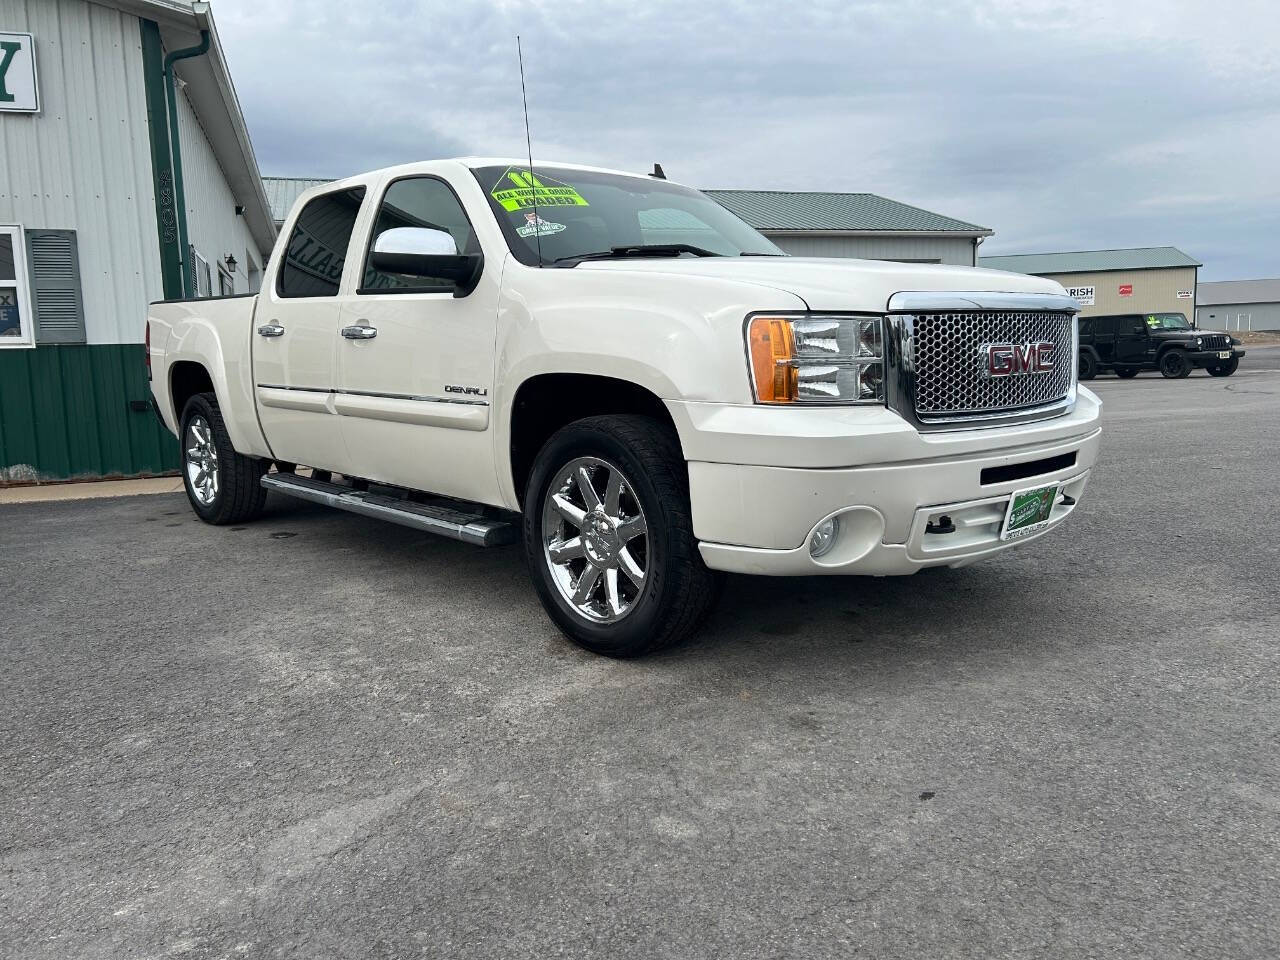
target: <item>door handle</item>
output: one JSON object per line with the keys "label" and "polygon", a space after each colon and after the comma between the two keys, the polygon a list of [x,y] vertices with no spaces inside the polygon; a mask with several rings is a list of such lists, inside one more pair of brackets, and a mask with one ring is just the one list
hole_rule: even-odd
{"label": "door handle", "polygon": [[366,325],[353,325],[342,328],[341,334],[344,338],[352,340],[365,340],[372,339],[377,336],[377,328]]}
{"label": "door handle", "polygon": [[261,336],[269,338],[281,337],[285,332],[285,328],[277,322],[273,322],[262,325],[257,328],[257,333]]}

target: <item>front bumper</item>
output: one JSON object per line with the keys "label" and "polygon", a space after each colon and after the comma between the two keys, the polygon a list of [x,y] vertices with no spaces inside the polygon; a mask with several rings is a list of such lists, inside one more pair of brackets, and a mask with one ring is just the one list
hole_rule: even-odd
{"label": "front bumper", "polygon": [[1223,358],[1220,354],[1229,352],[1232,359],[1238,360],[1246,355],[1246,350],[1231,348],[1230,350],[1218,351],[1190,351],[1186,354],[1190,362],[1196,367],[1204,367],[1226,362],[1230,362],[1228,358]]}
{"label": "front bumper", "polygon": [[[1083,389],[1073,412],[1056,420],[1028,426],[956,432],[944,440],[904,437],[897,458],[881,457],[878,462],[835,468],[690,461],[689,470],[694,529],[704,561],[713,569],[765,575],[812,575],[835,574],[903,575],[931,566],[962,566],[1053,530],[1075,510],[1096,459],[1100,440],[1100,401]],[[1012,542],[999,539],[1006,506],[1014,491],[1060,482],[1063,490],[1044,530]],[[832,551],[818,560],[810,556],[807,539],[816,525],[831,516],[840,516],[840,532]],[[1051,463],[1018,471],[1027,474],[1003,481],[997,470],[1042,462]],[[953,533],[928,532],[946,516],[955,529]],[[843,437],[857,448],[863,437]]]}

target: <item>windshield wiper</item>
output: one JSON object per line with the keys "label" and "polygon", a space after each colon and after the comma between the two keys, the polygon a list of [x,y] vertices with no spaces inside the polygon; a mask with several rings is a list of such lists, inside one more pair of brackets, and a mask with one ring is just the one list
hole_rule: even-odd
{"label": "windshield wiper", "polygon": [[558,258],[552,263],[577,262],[588,260],[621,259],[633,257],[649,257],[678,256],[684,252],[701,257],[717,257],[723,254],[690,244],[675,243],[673,244],[640,244],[615,246],[606,251],[587,253]]}

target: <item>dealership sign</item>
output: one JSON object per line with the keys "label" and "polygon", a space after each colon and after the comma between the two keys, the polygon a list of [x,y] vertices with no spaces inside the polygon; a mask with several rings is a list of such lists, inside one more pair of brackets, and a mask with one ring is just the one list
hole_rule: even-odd
{"label": "dealership sign", "polygon": [[1193,299],[1193,290],[1178,290],[1176,293],[1176,299]]}
{"label": "dealership sign", "polygon": [[1082,286],[1066,287],[1066,291],[1067,295],[1075,299],[1083,306],[1091,306],[1095,304],[1095,286]]}
{"label": "dealership sign", "polygon": [[40,112],[38,82],[35,60],[35,44],[33,36],[28,33],[0,33],[0,112]]}
{"label": "dealership sign", "polygon": [[1118,286],[1118,293],[1120,297],[1129,297],[1133,295],[1133,284],[1123,284]]}

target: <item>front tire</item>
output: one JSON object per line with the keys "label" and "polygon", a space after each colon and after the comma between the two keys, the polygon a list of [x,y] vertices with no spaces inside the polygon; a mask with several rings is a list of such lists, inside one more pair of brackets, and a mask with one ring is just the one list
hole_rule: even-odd
{"label": "front tire", "polygon": [[1192,368],[1190,362],[1183,351],[1179,349],[1170,349],[1161,356],[1159,363],[1159,368],[1163,377],[1171,379],[1181,379],[1187,377],[1190,373]]}
{"label": "front tire", "polygon": [[1235,373],[1239,365],[1239,358],[1233,356],[1229,361],[1211,366],[1207,368],[1211,376],[1218,377],[1228,377]]}
{"label": "front tire", "polygon": [[1081,352],[1079,358],[1078,379],[1082,381],[1090,380],[1094,379],[1098,371],[1097,361],[1091,353],[1085,352]]}
{"label": "front tire", "polygon": [[554,434],[536,457],[525,494],[523,530],[526,558],[537,593],[551,619],[567,637],[587,650],[610,657],[633,658],[670,646],[694,633],[708,615],[718,595],[719,577],[703,564],[693,532],[685,461],[673,432],[652,419],[636,416],[601,416],[574,422]]}
{"label": "front tire", "polygon": [[192,396],[184,408],[181,420],[180,435],[184,487],[194,512],[205,522],[214,525],[234,524],[256,518],[263,510],[267,494],[260,481],[268,466],[268,461],[241,455],[233,449],[214,393],[203,393]]}

